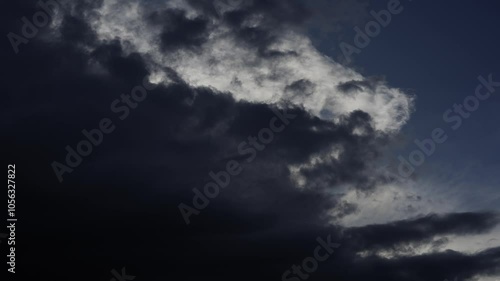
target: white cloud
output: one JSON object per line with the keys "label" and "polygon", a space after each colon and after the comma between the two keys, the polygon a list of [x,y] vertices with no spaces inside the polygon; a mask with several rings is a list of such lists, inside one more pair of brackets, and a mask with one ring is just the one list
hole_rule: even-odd
{"label": "white cloud", "polygon": [[[145,54],[150,60],[152,69],[157,70],[156,65],[172,67],[184,79],[193,86],[202,86],[211,87],[223,92],[231,92],[236,99],[257,102],[271,103],[286,99],[293,103],[301,106],[320,118],[332,120],[356,110],[365,111],[373,117],[373,126],[380,131],[390,132],[399,130],[408,120],[411,110],[411,98],[399,89],[389,87],[384,82],[375,83],[373,88],[364,87],[346,94],[336,88],[339,84],[355,80],[366,80],[361,74],[332,60],[315,49],[308,37],[292,29],[282,30],[276,35],[278,39],[271,49],[279,51],[294,51],[297,56],[286,56],[269,59],[262,59],[255,48],[242,44],[232,36],[228,27],[213,18],[208,39],[198,52],[180,50],[170,53],[162,52],[159,47],[161,28],[149,25],[144,21],[145,7],[133,1],[125,3],[115,0],[105,0],[98,13],[89,19],[100,40],[121,39],[127,52],[137,52]],[[308,96],[296,95],[292,97],[285,96],[285,90],[288,85],[305,78],[315,85],[314,90]],[[185,1],[177,0],[164,3],[154,3],[156,12],[168,6],[186,10],[189,17],[196,17],[196,11],[188,6]],[[251,24],[260,24],[257,17]],[[162,76],[156,73],[157,78]]]}

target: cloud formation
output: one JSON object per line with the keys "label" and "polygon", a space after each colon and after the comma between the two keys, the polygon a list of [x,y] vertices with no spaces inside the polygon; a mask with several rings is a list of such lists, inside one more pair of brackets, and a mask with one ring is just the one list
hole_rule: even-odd
{"label": "cloud formation", "polygon": [[[271,280],[281,278],[283,272],[309,255],[316,246],[316,238],[331,236],[332,240],[342,245],[311,278],[319,280],[443,280],[457,275],[465,278],[498,274],[500,249],[494,248],[471,254],[442,250],[443,237],[485,234],[498,225],[498,215],[493,213],[466,213],[423,216],[407,220],[353,227],[341,226],[339,220],[357,211],[356,203],[345,201],[344,195],[350,191],[371,195],[385,180],[376,167],[381,151],[408,120],[413,98],[378,78],[367,78],[319,53],[298,27],[309,15],[300,3],[265,0],[246,2],[242,6],[219,13],[210,4],[192,1],[104,1],[65,2],[53,26],[27,45],[18,56],[8,56],[5,61],[9,68],[2,138],[7,159],[17,159],[27,175],[19,192],[28,211],[23,216],[24,257],[28,276],[53,280],[90,280],[107,277],[110,268],[127,268],[127,272],[144,280],[160,280],[169,277],[186,280],[205,278],[217,280]],[[59,185],[49,163],[64,156],[64,146],[81,139],[79,131],[93,127],[103,117],[110,117],[118,127],[80,167]],[[208,171],[222,169],[229,159],[239,161],[244,169],[210,206],[187,228],[177,208],[179,203],[191,201],[193,188],[200,187],[209,180]],[[238,144],[268,125],[274,109],[285,109],[298,117],[249,163],[238,152]],[[123,123],[110,110],[109,103],[141,83],[144,77],[158,85]],[[15,23],[18,15],[10,15],[6,19]],[[419,252],[427,244],[434,251]],[[12,9],[20,9],[23,4],[13,3]]]}
{"label": "cloud formation", "polygon": [[[220,15],[214,12],[214,6],[197,4],[193,1],[144,2],[105,0],[95,12],[82,16],[96,32],[99,42],[105,42],[120,38],[124,45],[126,53],[138,52],[148,57],[148,67],[160,77],[162,82],[169,81],[160,66],[167,66],[174,70],[190,85],[197,87],[210,87],[222,92],[230,92],[238,100],[272,103],[284,100],[303,107],[309,112],[323,119],[334,121],[357,110],[370,114],[374,128],[383,132],[396,131],[407,122],[412,109],[412,98],[399,89],[388,86],[385,81],[366,78],[357,72],[336,62],[320,53],[298,26],[309,16],[306,8],[300,2],[280,3],[276,1],[242,1],[240,5]],[[308,81],[313,87],[307,96],[287,95],[287,89],[300,81]],[[362,85],[346,93],[341,86],[350,83]]]}

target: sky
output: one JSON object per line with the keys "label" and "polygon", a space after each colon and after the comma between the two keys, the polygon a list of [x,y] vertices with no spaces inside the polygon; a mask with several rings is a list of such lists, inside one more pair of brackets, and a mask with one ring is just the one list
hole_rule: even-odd
{"label": "sky", "polygon": [[229,280],[368,280],[435,281],[453,280],[500,281],[500,161],[499,100],[500,84],[497,26],[499,5],[494,1],[482,1],[254,0],[112,0],[86,1],[25,0],[8,3],[1,11],[3,82],[1,148],[8,179],[5,225],[0,232],[0,250],[7,264],[4,269],[12,280],[34,277],[44,280]]}

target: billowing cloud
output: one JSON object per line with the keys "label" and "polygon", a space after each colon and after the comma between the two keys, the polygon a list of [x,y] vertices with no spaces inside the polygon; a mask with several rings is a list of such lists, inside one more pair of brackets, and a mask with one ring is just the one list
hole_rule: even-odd
{"label": "billowing cloud", "polygon": [[[189,84],[196,87],[210,87],[222,92],[229,92],[238,100],[271,103],[283,100],[302,106],[309,112],[325,120],[336,120],[359,109],[371,115],[374,129],[386,132],[399,130],[408,120],[412,107],[412,98],[399,89],[388,86],[385,81],[369,79],[323,55],[315,48],[308,37],[295,26],[307,17],[307,10],[295,1],[286,4],[273,1],[244,1],[221,14],[214,13],[214,6],[202,5],[187,1],[145,2],[106,0],[92,13],[86,13],[83,17],[96,32],[99,41],[104,42],[119,38],[124,44],[126,53],[138,52],[147,56],[150,61],[149,69],[153,70],[167,82],[166,76],[160,67],[167,66],[173,69]],[[311,86],[308,95],[289,95],[287,90],[300,81],[307,81]],[[359,86],[345,91],[348,84]]]}

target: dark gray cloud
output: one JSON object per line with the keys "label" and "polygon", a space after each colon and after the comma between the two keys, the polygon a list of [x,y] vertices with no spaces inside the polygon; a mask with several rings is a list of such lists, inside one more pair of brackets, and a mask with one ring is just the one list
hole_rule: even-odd
{"label": "dark gray cloud", "polygon": [[209,19],[202,17],[197,17],[192,19],[188,18],[183,10],[177,10],[169,9],[162,12],[154,12],[148,17],[152,24],[163,26],[162,27],[162,32],[160,37],[162,50],[169,51],[173,49],[193,49],[202,45],[206,41],[209,34],[208,32],[209,26]]}
{"label": "dark gray cloud", "polygon": [[[233,34],[237,38],[239,42],[255,47],[262,56],[267,57],[287,55],[293,55],[293,52],[282,52],[269,49],[271,44],[275,42],[277,33],[282,32],[281,28],[290,28],[297,27],[312,15],[307,7],[300,1],[290,1],[284,2],[269,0],[261,0],[249,1],[244,0],[240,1],[231,1],[225,4],[228,6],[232,3],[236,3],[232,9],[224,12],[216,9],[218,6],[216,1],[211,1],[201,4],[200,1],[187,1],[204,14],[219,18],[233,30]],[[260,20],[258,25],[249,25],[248,23],[256,19]],[[222,0],[221,3],[226,3]]]}
{"label": "dark gray cloud", "polygon": [[364,90],[365,88],[367,89],[374,90],[377,84],[384,81],[384,77],[373,76],[368,78],[364,80],[355,80],[347,82],[342,83],[338,85],[339,90],[343,91],[343,92],[347,93]]}
{"label": "dark gray cloud", "polygon": [[404,243],[410,243],[414,242],[419,243],[423,242],[427,243],[437,236],[448,235],[467,235],[484,233],[492,230],[500,221],[498,214],[492,213],[457,213],[443,216],[436,215],[432,215],[412,220],[394,222],[390,224],[376,225],[372,225],[351,229],[346,233],[348,237],[354,241],[356,246],[361,250],[382,249],[389,249],[394,246]]}
{"label": "dark gray cloud", "polygon": [[87,23],[81,19],[73,16],[68,15],[65,16],[61,25],[61,36],[63,41],[70,43],[81,43],[87,45],[91,45],[96,39],[96,35]]}

